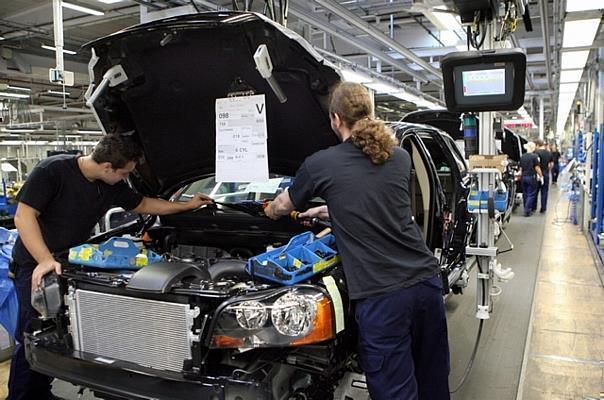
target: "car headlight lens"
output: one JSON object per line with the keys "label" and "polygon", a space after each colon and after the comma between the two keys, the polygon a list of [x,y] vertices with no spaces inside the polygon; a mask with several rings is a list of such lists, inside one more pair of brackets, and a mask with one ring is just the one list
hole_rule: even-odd
{"label": "car headlight lens", "polygon": [[290,288],[268,291],[264,297],[254,293],[254,299],[242,299],[221,309],[216,317],[209,346],[213,348],[245,348],[294,346],[321,342],[335,337],[334,328],[335,324],[333,307],[330,297],[320,289],[307,286],[301,287],[294,286]]}
{"label": "car headlight lens", "polygon": [[295,337],[305,335],[310,331],[315,319],[317,306],[316,301],[312,298],[308,298],[303,295],[297,295],[289,291],[288,293],[278,298],[274,303],[271,312],[271,319],[276,330],[282,335]]}
{"label": "car headlight lens", "polygon": [[262,328],[265,324],[268,318],[268,311],[264,305],[257,301],[246,301],[234,307],[235,311],[236,319],[240,327],[246,330],[254,330]]}

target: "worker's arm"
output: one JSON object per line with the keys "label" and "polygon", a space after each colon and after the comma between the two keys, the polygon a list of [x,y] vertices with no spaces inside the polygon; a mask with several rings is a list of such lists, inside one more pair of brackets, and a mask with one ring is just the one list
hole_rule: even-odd
{"label": "worker's arm", "polygon": [[543,174],[540,166],[538,165],[534,166],[535,170],[540,177],[543,177]]}
{"label": "worker's arm", "polygon": [[554,161],[553,160],[549,162],[548,165],[548,169],[551,171],[553,169],[554,165]]}
{"label": "worker's arm", "polygon": [[32,274],[32,290],[37,289],[40,285],[43,276],[54,270],[57,274],[61,274],[61,264],[55,260],[48,248],[43,238],[39,224],[37,219],[41,212],[22,202],[19,202],[17,208],[14,220],[20,238],[28,251],[38,264]]}
{"label": "worker's arm", "polygon": [[298,218],[316,218],[314,217],[324,220],[328,220],[329,218],[329,214],[328,207],[327,205],[323,205],[317,207],[311,208],[303,212],[298,215]]}
{"label": "worker's arm", "polygon": [[187,202],[177,201],[172,202],[163,199],[144,197],[140,204],[132,211],[143,214],[162,215],[166,215],[193,210],[205,205],[213,203],[213,199],[201,193],[197,193]]}
{"label": "worker's arm", "polygon": [[283,216],[290,214],[295,208],[288,191],[286,190],[280,194],[272,201],[268,205],[264,210],[266,215],[270,218],[274,220],[281,218]]}

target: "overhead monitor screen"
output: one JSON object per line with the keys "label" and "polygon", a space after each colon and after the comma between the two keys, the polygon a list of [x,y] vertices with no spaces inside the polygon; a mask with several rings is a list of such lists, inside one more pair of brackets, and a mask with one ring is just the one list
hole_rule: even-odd
{"label": "overhead monitor screen", "polygon": [[499,49],[491,50],[449,53],[440,61],[443,74],[443,84],[446,104],[449,111],[458,112],[501,111],[518,109],[524,103],[526,64],[526,57],[522,50],[516,49]]}
{"label": "overhead monitor screen", "polygon": [[464,96],[480,96],[501,95],[505,94],[506,81],[505,80],[505,68],[500,69],[493,69],[469,71],[463,71],[462,76],[463,92]]}

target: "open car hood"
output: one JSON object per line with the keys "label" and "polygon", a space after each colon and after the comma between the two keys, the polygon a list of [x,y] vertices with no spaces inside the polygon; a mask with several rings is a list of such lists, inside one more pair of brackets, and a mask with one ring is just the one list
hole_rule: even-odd
{"label": "open car hood", "polygon": [[[94,51],[90,64],[91,85],[86,96],[94,98],[93,109],[105,132],[132,132],[142,144],[145,157],[131,178],[140,192],[146,195],[167,195],[177,187],[198,177],[213,174],[215,169],[215,99],[236,95],[265,94],[268,138],[269,172],[292,176],[305,158],[314,152],[338,143],[335,135],[331,132],[328,111],[329,89],[341,79],[336,68],[327,62],[298,35],[258,14],[242,12],[210,12],[170,18],[132,27],[87,44]],[[261,44],[267,45],[273,64],[273,75],[287,97],[287,102],[281,103],[256,68],[253,55]],[[124,75],[114,76],[114,82],[101,91],[103,75],[115,65],[121,65],[127,78],[123,83]]]}

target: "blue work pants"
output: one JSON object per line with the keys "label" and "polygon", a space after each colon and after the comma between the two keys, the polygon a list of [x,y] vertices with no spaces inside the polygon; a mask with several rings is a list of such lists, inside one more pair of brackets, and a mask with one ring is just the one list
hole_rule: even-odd
{"label": "blue work pants", "polygon": [[543,176],[544,180],[542,186],[538,187],[538,191],[540,194],[541,207],[540,211],[545,212],[547,208],[547,204],[549,187],[549,173],[545,172]]}
{"label": "blue work pants", "polygon": [[523,201],[524,210],[524,214],[527,215],[536,210],[537,200],[537,194],[539,183],[537,180],[536,175],[530,176],[523,176],[522,179]]}
{"label": "blue work pants", "polygon": [[355,315],[359,328],[359,354],[362,367],[365,373],[371,400],[446,400],[450,399],[448,381],[450,366],[446,319],[445,314],[441,279],[438,275],[407,288],[402,288],[390,293],[357,301]]}
{"label": "blue work pants", "polygon": [[16,346],[13,352],[10,369],[10,373],[8,385],[9,389],[7,400],[39,400],[53,399],[51,392],[51,386],[52,378],[34,371],[30,367],[25,357],[23,338],[25,332],[31,333],[31,321],[39,315],[31,305],[31,283],[33,268],[17,266],[15,273],[15,286],[19,302],[19,318],[15,335],[16,341]]}

